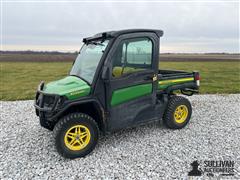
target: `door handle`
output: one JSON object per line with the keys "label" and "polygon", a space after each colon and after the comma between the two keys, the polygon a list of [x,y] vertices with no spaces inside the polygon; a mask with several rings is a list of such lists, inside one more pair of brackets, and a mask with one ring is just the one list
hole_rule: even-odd
{"label": "door handle", "polygon": [[156,81],[157,81],[158,77],[155,73],[154,76],[152,78],[153,82]]}

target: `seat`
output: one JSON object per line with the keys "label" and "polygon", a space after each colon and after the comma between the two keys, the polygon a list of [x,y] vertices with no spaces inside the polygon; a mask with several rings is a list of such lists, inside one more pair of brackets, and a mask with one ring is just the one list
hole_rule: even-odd
{"label": "seat", "polygon": [[142,68],[136,68],[128,67],[124,67],[124,70],[123,67],[117,66],[115,68],[114,66],[112,73],[114,77],[121,77],[123,73],[124,74],[130,73],[143,70]]}

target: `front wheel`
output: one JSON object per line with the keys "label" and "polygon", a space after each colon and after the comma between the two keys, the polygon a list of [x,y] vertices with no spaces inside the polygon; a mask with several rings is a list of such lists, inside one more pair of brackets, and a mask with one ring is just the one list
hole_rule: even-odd
{"label": "front wheel", "polygon": [[169,128],[174,129],[180,129],[186,126],[189,121],[191,117],[192,112],[192,108],[190,103],[189,100],[181,96],[172,96],[169,101],[168,104],[167,108],[164,114],[163,119],[164,124]]}
{"label": "front wheel", "polygon": [[83,157],[90,153],[95,147],[97,143],[99,134],[99,130],[96,122],[89,116],[85,114],[81,113],[72,113],[70,114],[65,116],[61,119],[59,121],[55,126],[54,129],[55,145],[58,152],[64,157],[73,159],[74,158]]}

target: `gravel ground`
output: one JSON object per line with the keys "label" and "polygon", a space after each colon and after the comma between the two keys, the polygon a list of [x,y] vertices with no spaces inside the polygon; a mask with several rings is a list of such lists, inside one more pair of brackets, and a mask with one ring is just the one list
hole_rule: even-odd
{"label": "gravel ground", "polygon": [[[34,112],[33,101],[0,102],[1,106],[0,133],[0,179],[97,179],[167,179],[180,178],[187,179],[187,174],[191,169],[190,163],[197,159],[200,163],[206,160],[231,160],[235,161],[235,179],[240,179],[240,140],[239,136],[240,132],[240,94],[235,95],[198,95],[188,98],[192,101],[193,111],[192,118],[188,126],[181,130],[170,130],[156,123],[149,124],[144,126],[124,130],[101,138],[95,150],[88,157],[71,160],[65,159],[59,156],[54,147],[53,142],[52,132],[40,127],[38,120]],[[206,177],[201,176],[203,180]]]}

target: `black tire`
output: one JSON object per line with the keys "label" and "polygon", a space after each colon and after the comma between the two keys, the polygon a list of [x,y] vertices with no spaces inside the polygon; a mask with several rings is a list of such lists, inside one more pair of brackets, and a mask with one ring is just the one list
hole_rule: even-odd
{"label": "black tire", "polygon": [[[61,119],[59,121],[55,126],[53,132],[55,140],[55,146],[59,154],[66,158],[70,158],[71,159],[81,157],[83,157],[90,153],[95,147],[98,141],[99,133],[99,129],[97,124],[95,120],[91,117],[86,114],[80,113],[72,113],[65,116]],[[90,133],[90,139],[87,144],[83,149],[79,150],[73,150],[68,147],[67,146],[65,142],[65,136],[68,131],[73,127],[75,127],[76,126],[82,126],[87,128]]]}
{"label": "black tire", "polygon": [[[186,126],[188,123],[191,117],[192,112],[192,108],[190,103],[189,100],[181,96],[172,96],[169,100],[167,107],[163,116],[163,121],[166,126],[171,129],[180,129]],[[187,107],[187,112],[185,118],[184,117],[181,121],[179,120],[175,117],[175,111],[178,107],[181,108],[182,108],[182,106],[186,109]],[[182,122],[180,122],[184,119],[186,119]]]}

